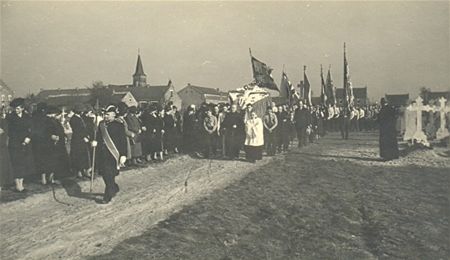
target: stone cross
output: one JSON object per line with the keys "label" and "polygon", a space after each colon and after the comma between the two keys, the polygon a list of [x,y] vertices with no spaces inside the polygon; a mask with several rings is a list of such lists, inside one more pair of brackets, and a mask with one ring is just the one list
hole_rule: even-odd
{"label": "stone cross", "polygon": [[446,113],[450,112],[450,107],[446,105],[447,100],[443,97],[442,96],[439,100],[440,106],[436,110],[440,112],[440,127],[437,132],[436,135],[437,139],[439,140],[449,136],[449,132],[447,128],[446,130]]}
{"label": "stone cross", "polygon": [[423,100],[420,96],[415,100],[415,104],[408,107],[407,110],[411,111],[415,111],[417,113],[416,116],[416,129],[412,137],[412,139],[429,147],[429,143],[425,134],[422,129],[422,112],[424,111],[428,112],[436,110],[434,108],[428,105],[423,106]]}

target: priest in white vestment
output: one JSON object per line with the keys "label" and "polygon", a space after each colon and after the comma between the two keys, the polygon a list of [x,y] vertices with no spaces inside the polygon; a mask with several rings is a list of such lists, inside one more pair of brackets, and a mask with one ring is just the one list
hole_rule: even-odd
{"label": "priest in white vestment", "polygon": [[251,116],[245,122],[245,132],[246,136],[245,141],[245,145],[246,159],[253,163],[257,160],[262,160],[262,154],[264,143],[264,128],[262,120],[257,115],[255,112],[251,112]]}

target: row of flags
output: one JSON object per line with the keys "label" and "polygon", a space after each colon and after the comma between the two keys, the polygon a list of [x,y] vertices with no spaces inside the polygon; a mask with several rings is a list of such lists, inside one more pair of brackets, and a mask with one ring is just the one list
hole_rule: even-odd
{"label": "row of flags", "polygon": [[[255,83],[260,87],[269,89],[279,91],[281,96],[288,100],[290,105],[299,100],[304,100],[307,104],[312,105],[311,96],[311,86],[306,73],[306,66],[303,67],[303,78],[297,86],[300,89],[297,91],[289,79],[283,67],[280,88],[276,85],[272,75],[272,68],[271,68],[263,62],[255,58],[252,54],[250,49],[250,55]],[[321,104],[329,106],[336,105],[337,103],[336,90],[331,75],[331,65],[328,69],[326,80],[324,78],[323,69],[322,64],[320,69],[321,85],[321,89],[320,96]],[[344,95],[342,98],[344,107],[348,107],[353,106],[354,100],[353,90],[350,76],[348,63],[346,55],[346,48],[344,42]]]}

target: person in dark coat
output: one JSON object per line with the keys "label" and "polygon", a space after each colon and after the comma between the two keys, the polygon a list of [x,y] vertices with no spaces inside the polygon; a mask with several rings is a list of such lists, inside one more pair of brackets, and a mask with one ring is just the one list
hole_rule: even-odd
{"label": "person in dark coat", "polygon": [[31,145],[31,133],[32,123],[31,118],[28,113],[26,113],[24,109],[25,101],[23,98],[17,98],[11,101],[10,106],[14,109],[13,113],[9,115],[7,119],[8,123],[8,132],[9,140],[8,147],[15,184],[16,191],[21,192],[25,191],[23,184],[24,178],[33,174],[34,173],[33,156]]}
{"label": "person in dark coat", "polygon": [[262,121],[263,121],[264,131],[264,141],[267,155],[271,156],[275,155],[276,151],[276,134],[275,130],[279,124],[277,115],[273,112],[273,108],[272,107],[268,107]]}
{"label": "person in dark coat", "polygon": [[34,163],[36,172],[41,175],[41,182],[43,185],[47,184],[46,174],[49,174],[51,171],[51,167],[49,167],[49,157],[52,147],[52,143],[50,139],[49,130],[51,126],[50,120],[47,116],[47,103],[38,103],[36,109],[32,117],[32,138],[33,142],[31,143],[32,147]]}
{"label": "person in dark coat", "polygon": [[396,123],[397,117],[397,113],[395,109],[387,103],[383,97],[380,103],[382,107],[378,115],[379,129],[380,133],[379,137],[380,157],[386,161],[400,158],[399,157],[399,151],[397,139]]}
{"label": "person in dark coat", "polygon": [[279,112],[279,128],[280,142],[279,146],[282,151],[286,152],[289,150],[290,136],[291,125],[290,115],[287,107],[281,106]]}
{"label": "person in dark coat", "polygon": [[108,204],[119,191],[119,187],[114,178],[119,174],[120,167],[123,167],[126,161],[127,149],[127,141],[123,124],[116,120],[117,108],[111,105],[106,108],[104,119],[105,120],[100,122],[97,136],[97,140],[92,142],[92,146],[97,146],[97,155],[96,159],[99,173],[102,177],[105,183],[105,190],[103,199],[97,203],[103,204]]}
{"label": "person in dark coat", "polygon": [[70,142],[70,158],[72,171],[76,173],[79,178],[84,177],[82,176],[90,177],[89,172],[90,166],[90,150],[89,146],[90,138],[88,127],[85,120],[81,115],[83,109],[80,105],[76,105],[69,114],[70,118],[69,123],[72,130],[72,134]]}
{"label": "person in dark coat", "polygon": [[202,131],[204,140],[203,153],[205,158],[209,158],[216,155],[216,151],[215,138],[217,136],[217,132],[218,122],[217,118],[213,115],[211,110],[206,110],[206,116],[204,116],[203,123],[203,127]]}
{"label": "person in dark coat", "polygon": [[242,141],[244,133],[244,121],[242,116],[237,110],[237,104],[231,105],[231,110],[225,117],[223,124],[221,125],[222,129],[225,134],[225,139],[226,155],[229,159],[233,160],[239,158],[239,153],[242,145]]}
{"label": "person in dark coat", "polygon": [[133,134],[130,136],[131,154],[131,165],[139,165],[143,162],[139,159],[142,155],[141,132],[142,134],[141,126],[141,122],[137,114],[139,113],[138,109],[134,106],[133,106],[128,109],[128,112],[125,118],[126,124],[127,122],[128,130]]}
{"label": "person in dark coat", "polygon": [[13,179],[11,170],[10,161],[7,143],[8,129],[6,117],[6,108],[2,106],[0,113],[0,188],[7,186],[13,182]]}
{"label": "person in dark coat", "polygon": [[177,153],[178,153],[182,143],[181,141],[183,130],[182,132],[183,127],[183,123],[181,114],[176,106],[172,106],[173,114],[175,122],[174,121],[175,130],[176,128],[175,135],[175,145],[174,152]]}
{"label": "person in dark coat", "polygon": [[307,133],[306,131],[309,126],[310,128],[311,122],[311,114],[307,108],[308,107],[304,106],[302,102],[300,100],[299,106],[296,110],[294,116],[295,128],[296,128],[298,143],[298,147],[303,147],[301,146],[307,145]]}
{"label": "person in dark coat", "polygon": [[352,108],[347,107],[343,107],[345,108],[342,108],[340,116],[341,123],[340,128],[342,139],[346,140],[348,139],[351,121],[351,114]]}
{"label": "person in dark coat", "polygon": [[165,107],[165,114],[163,118],[164,124],[164,134],[163,138],[164,146],[164,154],[166,154],[167,155],[169,151],[174,152],[177,150],[178,134],[175,111],[173,110],[171,106],[169,106],[169,105]]}
{"label": "person in dark coat", "polygon": [[59,178],[63,177],[68,176],[69,170],[69,157],[67,153],[66,146],[66,136],[63,127],[61,123],[62,111],[55,107],[49,106],[47,110],[48,124],[47,135],[46,139],[50,141],[49,144],[50,147],[48,155],[48,159],[47,164],[49,168],[49,171],[45,172],[47,175],[47,180],[43,183],[54,183],[55,176]]}
{"label": "person in dark coat", "polygon": [[188,107],[184,115],[183,120],[183,149],[185,153],[191,153],[195,151],[196,143],[195,145],[196,139],[196,135],[195,130],[197,129],[196,124],[198,124],[198,119],[195,110],[195,106],[191,106],[189,107]]}

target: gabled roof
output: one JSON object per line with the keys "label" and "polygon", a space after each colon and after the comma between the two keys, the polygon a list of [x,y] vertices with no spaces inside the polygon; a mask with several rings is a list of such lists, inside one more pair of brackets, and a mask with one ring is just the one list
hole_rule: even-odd
{"label": "gabled roof", "polygon": [[219,89],[205,87],[197,86],[189,84],[186,87],[179,91],[182,91],[187,88],[193,89],[201,94],[216,95],[228,95],[228,93],[220,91]]}
{"label": "gabled roof", "polygon": [[161,85],[159,86],[138,87],[136,87],[130,88],[130,91],[135,98],[138,102],[143,101],[158,101],[158,102],[163,98],[165,93],[168,91],[171,86],[169,85]]}
{"label": "gabled roof", "polygon": [[404,106],[408,104],[409,100],[409,94],[386,94],[385,97],[387,101],[390,105],[397,106]]}

